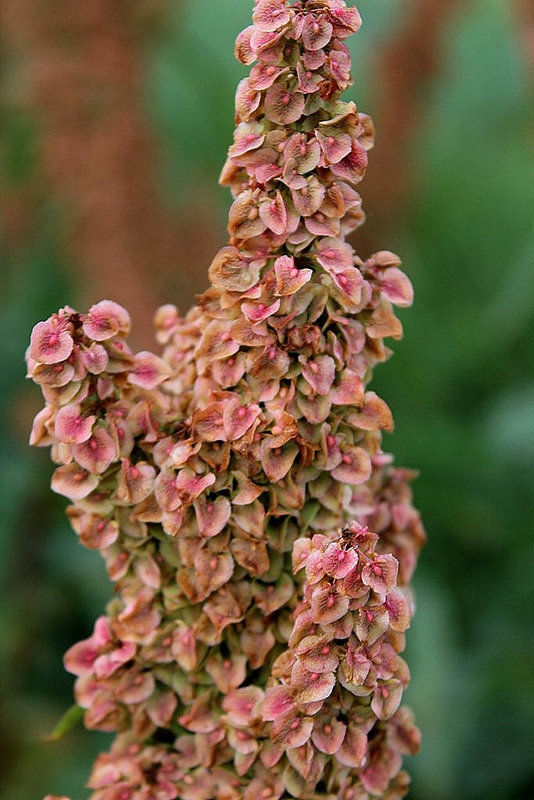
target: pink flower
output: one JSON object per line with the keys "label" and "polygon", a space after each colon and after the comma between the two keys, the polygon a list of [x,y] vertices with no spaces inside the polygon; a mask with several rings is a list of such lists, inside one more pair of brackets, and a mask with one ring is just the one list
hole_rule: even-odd
{"label": "pink flower", "polygon": [[386,403],[373,392],[366,392],[363,399],[360,410],[351,414],[351,421],[359,428],[365,430],[385,430],[389,432],[393,431],[393,418],[390,410]]}
{"label": "pink flower", "polygon": [[46,405],[41,411],[37,413],[33,421],[29,440],[29,444],[33,446],[45,446],[53,444],[54,439],[48,427],[53,426],[54,418],[54,410]]}
{"label": "pink flower", "polygon": [[396,584],[398,571],[398,562],[396,558],[390,554],[376,556],[372,561],[364,566],[361,573],[363,583],[371,588],[379,594],[385,594],[393,590]]}
{"label": "pink flower", "polygon": [[265,111],[268,118],[275,124],[286,125],[297,121],[301,116],[303,112],[305,104],[305,96],[300,92],[290,88],[289,84],[282,79],[274,84],[266,91],[265,100]]}
{"label": "pink flower", "polygon": [[283,573],[275,584],[270,583],[266,586],[257,583],[253,585],[254,597],[256,605],[267,615],[271,615],[277,610],[287,605],[291,598],[295,590],[294,583],[290,576]]}
{"label": "pink flower", "polygon": [[326,574],[338,580],[344,578],[355,569],[358,563],[358,556],[356,551],[352,548],[348,549],[344,547],[338,542],[332,542],[327,547],[323,556],[323,563]]}
{"label": "pink flower", "polygon": [[326,194],[326,190],[324,186],[315,175],[307,176],[302,182],[292,181],[291,192],[291,196],[295,210],[300,215],[304,217],[309,217],[318,212],[322,205]]}
{"label": "pink flower", "polygon": [[307,69],[303,64],[299,63],[297,65],[298,89],[304,94],[312,94],[319,91],[319,84],[320,77],[318,74],[314,74],[311,70]]}
{"label": "pink flower", "polygon": [[252,68],[250,76],[250,84],[253,89],[260,92],[270,87],[277,79],[280,75],[287,71],[287,68],[281,68],[270,64],[258,63]]}
{"label": "pink flower", "polygon": [[364,766],[367,760],[368,742],[366,732],[353,725],[349,724],[342,744],[336,754],[337,760],[343,765],[355,769],[359,769]]}
{"label": "pink flower", "polygon": [[248,784],[244,792],[243,800],[257,800],[260,798],[263,800],[279,800],[284,792],[284,785],[282,779],[277,775],[266,769],[259,767],[256,771],[258,776],[253,778]]}
{"label": "pink flower", "polygon": [[99,514],[94,514],[83,511],[75,506],[73,506],[67,509],[67,514],[70,520],[72,526],[78,535],[81,543],[86,547],[90,549],[101,549],[108,548],[117,540],[119,533],[119,527],[117,522]]}
{"label": "pink flower", "polygon": [[322,580],[325,574],[324,553],[318,549],[310,553],[306,561],[306,578],[309,585],[313,585]]}
{"label": "pink flower", "polygon": [[344,445],[342,448],[342,462],[332,471],[332,475],[337,479],[346,483],[356,485],[364,483],[370,477],[371,471],[371,464],[368,453],[362,448],[352,445]]}
{"label": "pink flower", "polygon": [[312,736],[312,742],[319,751],[328,755],[332,755],[338,752],[344,740],[346,733],[346,725],[338,719],[325,717],[319,717],[314,725]]}
{"label": "pink flower", "polygon": [[262,302],[258,303],[250,302],[245,302],[241,304],[241,309],[246,318],[255,324],[263,321],[267,319],[278,311],[280,307],[280,299],[275,299],[272,304],[268,305]]}
{"label": "pink flower", "polygon": [[255,27],[251,25],[244,29],[237,37],[235,48],[235,56],[242,63],[246,65],[253,63],[256,57],[255,51],[251,45],[251,37],[255,30]]}
{"label": "pink flower", "polygon": [[32,372],[31,376],[35,382],[44,387],[57,388],[65,387],[74,379],[75,373],[73,365],[67,362],[50,364],[38,364]]}
{"label": "pink flower", "polygon": [[154,592],[147,587],[142,589],[131,599],[126,604],[123,611],[117,616],[115,628],[117,634],[124,642],[136,642],[143,643],[152,636],[159,624],[161,616],[153,602]]}
{"label": "pink flower", "polygon": [[266,441],[262,444],[261,455],[261,464],[266,475],[270,480],[274,482],[282,480],[286,476],[295,460],[299,451],[297,444],[293,442],[289,442],[281,447],[273,447],[270,442]]}
{"label": "pink flower", "polygon": [[260,206],[259,212],[261,217],[267,228],[278,234],[282,234],[286,232],[287,224],[287,211],[281,193],[278,191],[273,199],[267,198]]}
{"label": "pink flower", "polygon": [[153,489],[156,473],[155,467],[145,462],[138,461],[135,465],[126,457],[121,460],[121,469],[119,475],[116,493],[117,500],[128,505],[134,505],[140,502],[150,495]]}
{"label": "pink flower", "polygon": [[92,638],[77,643],[70,648],[64,655],[64,661],[65,669],[75,675],[89,675],[93,673],[94,663],[100,653]]}
{"label": "pink flower", "polygon": [[265,231],[266,226],[259,214],[259,192],[246,190],[239,195],[230,208],[229,217],[228,229],[231,235],[238,241],[243,241],[260,235]]}
{"label": "pink flower", "polygon": [[226,714],[228,719],[232,725],[241,726],[248,726],[259,716],[264,694],[260,688],[255,686],[237,688],[228,694],[223,701],[222,707]]}
{"label": "pink flower", "polygon": [[318,141],[327,164],[333,164],[337,163],[347,156],[351,152],[352,146],[352,142],[349,134],[333,128],[325,127],[324,130],[316,130],[315,135]]}
{"label": "pink flower", "polygon": [[384,604],[388,614],[390,627],[396,631],[403,632],[410,626],[411,616],[410,604],[408,599],[402,589],[398,588],[388,592]]}
{"label": "pink flower", "polygon": [[331,274],[342,272],[346,269],[354,266],[354,252],[352,248],[349,244],[330,237],[319,240],[317,255],[317,260],[324,269]]}
{"label": "pink flower", "polygon": [[81,351],[81,359],[84,366],[87,371],[92,374],[100,374],[105,371],[109,360],[108,354],[104,346],[93,342],[90,347]]}
{"label": "pink flower", "polygon": [[296,650],[298,657],[298,662],[309,672],[313,673],[334,672],[339,663],[339,654],[327,635],[315,636],[305,636],[299,644]]}
{"label": "pink flower", "polygon": [[334,381],[335,373],[335,362],[330,356],[324,355],[315,357],[313,360],[307,360],[301,357],[303,363],[302,368],[302,374],[306,381],[317,394],[324,395],[328,394]]}
{"label": "pink flower", "polygon": [[386,610],[380,605],[368,606],[359,610],[357,619],[354,629],[357,636],[360,641],[370,645],[374,644],[378,639],[387,629],[389,622],[389,618]]}
{"label": "pink flower", "polygon": [[41,364],[56,364],[65,361],[71,354],[74,343],[71,334],[68,318],[57,315],[53,315],[50,319],[44,322],[37,323],[32,332],[29,352],[32,359]]}
{"label": "pink flower", "polygon": [[413,288],[411,283],[407,276],[400,270],[392,267],[379,274],[379,285],[381,293],[394,304],[403,307],[407,307],[411,305],[413,301]]}
{"label": "pink flower", "polygon": [[277,30],[288,23],[290,19],[290,13],[283,0],[259,0],[253,14],[253,20],[255,25],[258,30],[266,32],[272,32]]}
{"label": "pink flower", "polygon": [[104,427],[95,426],[92,430],[89,438],[78,444],[73,445],[72,449],[73,455],[78,464],[89,472],[99,474],[103,473],[117,457],[117,445],[112,437]]}
{"label": "pink flower", "polygon": [[155,687],[155,678],[151,672],[144,672],[135,668],[127,671],[122,675],[118,684],[116,692],[118,698],[126,704],[137,704],[142,702],[150,697],[154,691]]}
{"label": "pink flower", "polygon": [[383,720],[388,719],[396,712],[401,702],[403,691],[403,687],[399,680],[392,680],[378,686],[375,690],[371,704],[372,709],[379,719]]}
{"label": "pink flower", "polygon": [[172,653],[176,660],[184,670],[189,671],[195,668],[197,658],[196,653],[196,642],[193,632],[183,623],[179,622],[172,641]]}
{"label": "pink flower", "polygon": [[358,142],[353,139],[350,153],[338,162],[330,166],[333,174],[353,184],[358,183],[364,176],[368,161],[367,153],[364,147]]}
{"label": "pink flower", "polygon": [[257,55],[269,63],[276,63],[278,54],[276,45],[284,38],[284,29],[275,30],[271,32],[267,31],[263,31],[257,28],[252,34],[250,40],[250,45]]}
{"label": "pink flower", "polygon": [[155,491],[156,499],[163,509],[167,511],[175,511],[182,505],[190,503],[202,494],[205,489],[213,484],[216,478],[212,473],[204,476],[198,476],[188,467],[177,472],[165,471],[160,472],[155,481]]}
{"label": "pink flower", "polygon": [[55,435],[59,441],[68,444],[78,444],[86,441],[90,438],[93,425],[96,419],[94,415],[86,417],[82,416],[80,406],[78,405],[68,405],[63,407],[58,411],[55,422]]}
{"label": "pink flower", "polygon": [[243,683],[246,677],[246,657],[242,654],[236,653],[225,659],[220,655],[213,655],[209,657],[206,663],[206,670],[214,681],[216,686],[222,693],[226,695]]}
{"label": "pink flower", "polygon": [[105,341],[110,339],[117,335],[127,335],[130,329],[130,318],[128,312],[115,302],[107,300],[103,300],[90,308],[82,325],[84,333],[91,339],[98,342]]}
{"label": "pink flower", "polygon": [[310,606],[313,616],[314,622],[319,623],[323,625],[328,624],[340,619],[347,613],[349,606],[349,598],[339,594],[334,587],[328,581],[323,581],[312,591]]}
{"label": "pink flower", "polygon": [[318,166],[320,159],[320,149],[317,141],[308,138],[307,134],[295,133],[287,141],[284,148],[284,156],[287,162],[291,162],[294,168],[299,175],[304,175],[312,171]]}
{"label": "pink flower", "polygon": [[323,773],[325,760],[324,756],[316,751],[311,743],[307,742],[306,744],[297,748],[290,748],[287,752],[287,758],[294,771],[292,776],[286,776],[287,785],[291,791],[293,796],[299,791],[299,787],[306,782],[312,785],[316,785]]}
{"label": "pink flower", "polygon": [[271,738],[274,744],[285,748],[295,748],[304,745],[310,738],[313,728],[313,722],[311,718],[302,717],[290,710],[276,717],[272,725],[271,732]]}
{"label": "pink flower", "polygon": [[349,369],[344,369],[337,383],[330,392],[330,396],[334,405],[361,406],[364,399],[363,382],[361,376]]}
{"label": "pink flower", "polygon": [[366,305],[369,300],[371,292],[368,284],[364,282],[360,270],[351,267],[339,272],[333,274],[332,278],[334,285],[332,293],[344,309],[351,312],[356,312]]}
{"label": "pink flower", "polygon": [[105,679],[113,675],[116,671],[129,662],[134,658],[137,649],[134,642],[125,642],[124,644],[98,656],[95,660],[94,665],[94,672],[97,677]]}
{"label": "pink flower", "polygon": [[98,477],[81,468],[76,464],[69,464],[58,467],[55,471],[52,479],[51,486],[54,491],[67,497],[72,500],[80,500],[86,497],[98,487],[99,481]]}
{"label": "pink flower", "polygon": [[[219,288],[237,292],[245,292],[257,283],[259,276],[259,262],[248,262],[235,247],[223,247],[216,255],[209,269],[210,278],[213,284]],[[216,335],[221,335],[218,330]],[[224,341],[232,341],[229,339]]]}
{"label": "pink flower", "polygon": [[154,389],[170,377],[171,373],[171,369],[169,365],[160,358],[146,351],[141,351],[134,358],[133,370],[128,375],[128,381],[132,384],[148,390]]}
{"label": "pink flower", "polygon": [[282,686],[274,686],[267,689],[262,705],[262,718],[267,721],[273,721],[282,715],[293,712],[296,706],[292,696],[292,692],[286,687]]}
{"label": "pink flower", "polygon": [[157,563],[149,551],[144,553],[144,557],[139,559],[135,566],[135,572],[144,585],[150,588],[157,590],[161,589],[162,579],[161,570]]}
{"label": "pink flower", "polygon": [[306,49],[311,51],[318,50],[325,47],[331,40],[333,33],[333,25],[323,16],[309,14],[305,16],[302,31],[302,40]]}
{"label": "pink flower", "polygon": [[342,2],[331,3],[331,8],[329,15],[334,27],[334,35],[340,38],[345,38],[351,34],[357,32],[361,26],[361,18],[356,8],[352,7],[347,8]]}
{"label": "pink flower", "polygon": [[[227,523],[229,519],[231,511],[231,506],[229,501],[226,497],[220,496],[213,499],[208,499],[204,496],[201,496],[194,501],[194,504],[199,531],[202,536],[209,537],[217,536],[223,529]],[[217,563],[216,562],[212,569],[216,569]]]}

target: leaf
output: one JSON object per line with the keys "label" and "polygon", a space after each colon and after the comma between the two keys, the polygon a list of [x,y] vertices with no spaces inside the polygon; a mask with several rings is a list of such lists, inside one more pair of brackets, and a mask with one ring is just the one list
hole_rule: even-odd
{"label": "leaf", "polygon": [[53,730],[43,738],[48,742],[56,742],[62,739],[82,720],[84,713],[84,709],[76,704],[74,704],[66,711],[57,723]]}

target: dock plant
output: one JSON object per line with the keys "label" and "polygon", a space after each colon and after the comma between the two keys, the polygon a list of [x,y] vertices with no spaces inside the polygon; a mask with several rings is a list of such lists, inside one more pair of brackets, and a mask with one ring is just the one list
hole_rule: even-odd
{"label": "dock plant", "polygon": [[88,783],[92,800],[358,800],[403,798],[410,787],[401,758],[418,750],[419,733],[402,699],[410,673],[401,655],[413,609],[410,582],[425,535],[409,489],[413,472],[395,466],[382,448],[382,432],[394,428],[390,408],[369,386],[375,365],[389,358],[388,338],[399,339],[403,332],[392,306],[410,306],[413,291],[396,255],[385,250],[363,258],[345,238],[365,221],[357,186],[364,176],[374,133],[371,118],[340,97],[352,81],[346,39],[361,27],[358,11],[341,0],[258,0],[252,22],[237,38],[235,56],[251,69],[236,90],[236,133],[220,178],[233,195],[228,224],[229,240],[209,266],[210,286],[183,318],[172,304],[158,309],[155,320],[159,355],[129,348],[130,315],[116,303],[105,299],[81,314],[67,306],[34,327],[27,355],[29,376],[41,386],[46,406],[36,415],[30,443],[49,447],[56,465],[51,488],[68,499],[67,516],[82,545],[101,552],[115,590],[89,637],[65,653],[65,668],[76,676],[75,697],[86,727],[116,734],[110,750],[97,758]]}

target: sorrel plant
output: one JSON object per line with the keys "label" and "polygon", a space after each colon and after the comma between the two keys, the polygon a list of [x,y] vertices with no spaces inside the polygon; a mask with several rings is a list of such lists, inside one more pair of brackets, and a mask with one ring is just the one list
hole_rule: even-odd
{"label": "sorrel plant", "polygon": [[244,800],[403,798],[410,780],[401,769],[402,755],[417,752],[420,737],[409,710],[400,705],[410,674],[401,656],[413,606],[409,585],[425,533],[411,502],[410,471],[392,467],[392,457],[382,451],[382,431],[392,431],[392,415],[386,403],[368,388],[374,366],[391,355],[383,339],[401,337],[401,325],[391,308],[412,303],[412,287],[393,252],[381,251],[362,261],[345,238],[365,220],[356,186],[364,176],[374,132],[370,118],[339,97],[351,82],[349,52],[344,41],[361,27],[359,13],[341,0],[258,0],[251,25],[237,37],[236,56],[253,69],[236,90],[236,134],[220,179],[235,197],[229,213],[229,244],[218,252],[209,269],[211,285],[183,319],[171,304],[156,312],[156,332],[162,355],[129,350],[129,313],[106,299],[82,315],[67,306],[34,328],[27,357],[29,374],[41,387],[46,404],[34,421],[31,444],[50,447],[56,467],[51,488],[71,500],[67,515],[83,546],[101,551],[114,587],[113,597],[90,637],[67,650],[64,666],[76,676],[75,697],[87,727],[116,733],[110,752],[97,757],[89,782],[92,800]]}

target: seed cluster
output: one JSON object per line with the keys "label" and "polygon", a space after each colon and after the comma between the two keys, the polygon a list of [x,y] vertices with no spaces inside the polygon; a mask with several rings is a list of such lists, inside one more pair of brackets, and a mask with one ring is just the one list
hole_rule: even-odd
{"label": "seed cluster", "polygon": [[412,288],[395,255],[384,250],[362,261],[344,239],[364,218],[355,186],[364,175],[373,129],[369,118],[339,96],[351,82],[349,53],[343,41],[360,27],[360,15],[341,0],[258,0],[251,25],[237,38],[236,55],[253,69],[237,88],[237,129],[221,179],[235,196],[229,217],[230,244],[218,252],[209,269],[211,285],[184,318],[169,304],[156,313],[156,333],[163,353],[132,353],[127,344],[130,321],[127,312],[111,300],[99,302],[84,315],[66,307],[34,328],[27,357],[29,375],[41,385],[46,403],[34,422],[31,443],[51,446],[56,468],[51,487],[71,500],[67,513],[81,543],[103,555],[116,592],[90,638],[73,646],[65,656],[65,667],[76,676],[76,700],[85,711],[85,726],[118,733],[110,752],[96,759],[90,781],[92,800],[248,800],[404,798],[409,786],[400,758],[417,750],[419,737],[408,710],[399,705],[410,674],[400,654],[413,605],[408,587],[425,534],[411,504],[410,471],[395,468],[382,447],[381,432],[393,430],[392,415],[386,403],[368,388],[374,366],[390,355],[383,338],[400,338],[402,330],[391,305],[408,306],[412,300]]}

